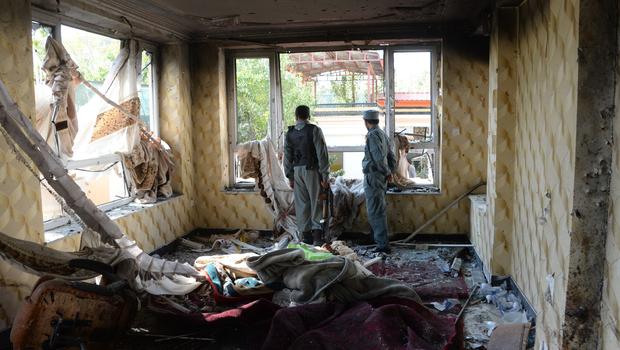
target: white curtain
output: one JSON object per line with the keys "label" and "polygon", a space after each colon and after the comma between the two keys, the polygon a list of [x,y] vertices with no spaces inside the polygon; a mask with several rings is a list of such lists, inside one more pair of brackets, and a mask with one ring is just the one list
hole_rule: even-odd
{"label": "white curtain", "polygon": [[[139,125],[135,123],[97,139],[92,140],[98,115],[114,108],[98,96],[93,96],[86,105],[79,110],[78,117],[80,128],[75,139],[73,160],[93,158],[104,155],[116,153],[129,153],[139,141]],[[104,83],[100,90],[107,97],[118,104],[138,97],[138,82],[141,65],[141,53],[138,42],[134,40],[125,41],[114,62]]]}

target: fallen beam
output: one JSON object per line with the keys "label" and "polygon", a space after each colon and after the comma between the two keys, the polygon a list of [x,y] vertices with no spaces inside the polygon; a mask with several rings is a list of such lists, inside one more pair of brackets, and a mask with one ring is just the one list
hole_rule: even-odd
{"label": "fallen beam", "polygon": [[152,257],[147,254],[123,233],[117,225],[86,196],[79,186],[68,174],[61,161],[55,154],[48,144],[34,128],[28,118],[24,115],[10,96],[4,82],[0,80],[0,124],[10,138],[7,142],[14,142],[32,161],[52,188],[63,198],[67,206],[72,209],[82,221],[86,227],[99,234],[102,240],[121,248],[130,257],[135,259],[140,270],[156,276],[177,274],[187,276],[199,276],[198,271],[188,264],[182,264]]}
{"label": "fallen beam", "polygon": [[115,224],[89,200],[79,186],[68,174],[61,161],[47,143],[33,126],[28,119],[19,109],[16,103],[12,100],[4,83],[0,80],[0,124],[7,132],[12,141],[21,148],[26,155],[32,160],[50,186],[63,198],[68,206],[77,214],[87,227],[100,234],[104,241],[116,245],[114,240],[124,237],[119,227]]}

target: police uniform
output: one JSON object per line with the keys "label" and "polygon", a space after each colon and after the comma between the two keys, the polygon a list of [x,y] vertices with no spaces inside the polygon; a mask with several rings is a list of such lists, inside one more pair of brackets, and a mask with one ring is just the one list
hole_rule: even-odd
{"label": "police uniform", "polygon": [[[389,250],[388,232],[386,212],[386,204],[385,195],[387,188],[387,178],[394,170],[396,163],[395,157],[390,145],[391,144],[386,133],[377,126],[374,126],[369,129],[366,137],[365,154],[362,162],[362,166],[364,175],[364,188],[368,220],[373,232],[375,242],[379,250]],[[374,111],[366,111],[364,114],[364,120],[379,120],[378,112]]]}
{"label": "police uniform", "polygon": [[298,231],[302,233],[304,242],[317,244],[322,242],[322,228],[320,222],[322,218],[322,204],[319,198],[321,180],[327,181],[329,177],[329,163],[327,147],[321,129],[305,120],[298,120],[295,126],[289,126],[284,145],[284,168],[287,178],[294,183],[294,193],[295,209]]}

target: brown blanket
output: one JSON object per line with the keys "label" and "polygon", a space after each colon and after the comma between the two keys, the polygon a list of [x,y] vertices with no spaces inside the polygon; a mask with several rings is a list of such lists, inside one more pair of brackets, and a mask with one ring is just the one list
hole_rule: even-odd
{"label": "brown blanket", "polygon": [[127,154],[123,154],[123,161],[131,180],[132,184],[133,194],[137,200],[143,203],[151,203],[156,202],[158,196],[167,198],[172,195],[171,176],[173,169],[173,164],[168,153],[152,141],[141,139],[131,153]]}

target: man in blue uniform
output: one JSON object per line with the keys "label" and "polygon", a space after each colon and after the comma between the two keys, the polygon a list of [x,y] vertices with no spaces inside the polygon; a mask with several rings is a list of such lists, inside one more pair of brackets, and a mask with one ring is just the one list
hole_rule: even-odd
{"label": "man in blue uniform", "polygon": [[298,229],[302,236],[303,242],[309,244],[320,245],[324,244],[322,227],[320,222],[322,218],[322,204],[319,199],[320,187],[329,188],[329,161],[327,148],[322,131],[318,126],[309,123],[310,111],[308,106],[301,105],[295,109],[296,125],[289,126],[284,143],[284,169],[290,185],[294,190],[295,211]]}
{"label": "man in blue uniform", "polygon": [[375,252],[382,253],[390,253],[391,251],[389,246],[385,195],[387,188],[387,183],[392,181],[392,174],[395,168],[396,162],[393,152],[391,148],[389,139],[385,132],[379,128],[379,112],[372,110],[366,110],[363,115],[363,119],[368,132],[366,137],[365,154],[362,163],[364,178],[364,188],[368,218],[376,245]]}

